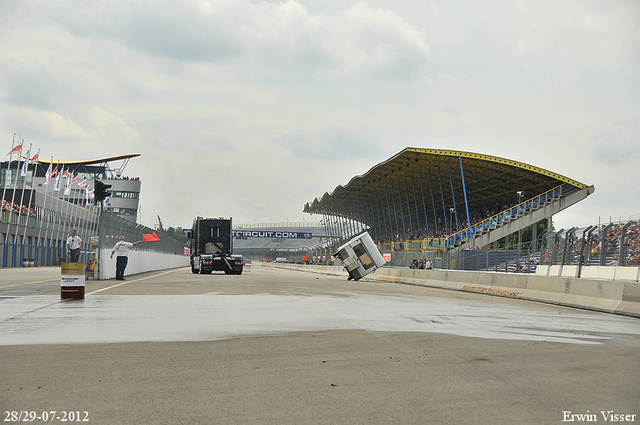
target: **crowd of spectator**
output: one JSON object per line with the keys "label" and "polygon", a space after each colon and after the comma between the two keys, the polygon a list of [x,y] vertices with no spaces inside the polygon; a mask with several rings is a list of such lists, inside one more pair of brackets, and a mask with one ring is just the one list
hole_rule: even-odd
{"label": "crowd of spectator", "polygon": [[515,203],[497,202],[496,203],[477,207],[469,209],[469,216],[467,221],[467,212],[461,208],[457,215],[457,222],[455,211],[449,211],[446,221],[442,218],[437,218],[437,225],[433,219],[429,219],[428,226],[422,220],[420,226],[414,225],[405,236],[403,231],[398,232],[394,235],[377,235],[376,240],[377,243],[400,243],[408,241],[418,241],[428,239],[446,238],[460,230],[468,228],[468,220],[474,225],[494,216],[515,206]]}
{"label": "crowd of spectator", "polygon": [[410,264],[410,268],[413,269],[425,269],[429,270],[433,269],[433,264],[431,260],[429,259],[413,259]]}
{"label": "crowd of spectator", "polygon": [[21,215],[33,217],[36,217],[36,213],[35,210],[24,205],[20,205],[6,201],[7,200],[2,200],[2,212],[10,212]]}
{"label": "crowd of spectator", "polygon": [[[616,266],[620,264],[629,265],[640,265],[640,221],[608,225],[600,225],[590,232],[590,236],[585,241],[584,252],[580,233],[574,231],[569,237],[565,234],[558,238],[555,246],[556,256],[555,261],[552,257],[552,245],[547,247],[540,260],[546,264],[561,263],[566,245],[568,249],[568,258],[564,258],[566,264],[578,264],[582,253],[583,264]],[[624,240],[624,249],[620,249]],[[623,256],[620,262],[621,250]]]}

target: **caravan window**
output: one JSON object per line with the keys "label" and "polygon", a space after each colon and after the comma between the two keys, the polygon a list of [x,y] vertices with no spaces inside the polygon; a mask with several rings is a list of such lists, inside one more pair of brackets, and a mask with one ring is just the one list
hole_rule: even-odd
{"label": "caravan window", "polygon": [[374,264],[370,256],[367,252],[362,243],[356,244],[358,245],[353,246],[353,249],[357,257],[358,257],[364,268],[364,269],[368,269],[374,266]]}

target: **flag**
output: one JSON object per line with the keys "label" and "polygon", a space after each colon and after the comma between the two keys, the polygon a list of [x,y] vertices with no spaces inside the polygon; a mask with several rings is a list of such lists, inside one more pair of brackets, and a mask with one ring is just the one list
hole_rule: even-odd
{"label": "flag", "polygon": [[79,183],[78,184],[79,187],[83,187],[86,186],[87,182],[85,178],[84,180]]}
{"label": "flag", "polygon": [[6,155],[11,155],[15,153],[20,152],[22,149],[22,144],[20,144],[16,146]]}
{"label": "flag", "polygon": [[30,159],[31,162],[33,163],[37,163],[39,158],[39,150],[38,153],[31,158]]}
{"label": "flag", "polygon": [[51,178],[52,172],[52,163],[49,163],[49,166],[45,174],[46,181],[42,184],[47,185],[48,185]]}
{"label": "flag", "polygon": [[29,162],[30,152],[30,148],[27,152],[25,160],[22,167],[20,175],[23,177],[26,177],[27,173],[28,166]]}
{"label": "flag", "polygon": [[143,234],[143,242],[147,242],[160,241],[160,239],[154,231],[152,234]]}
{"label": "flag", "polygon": [[[59,173],[56,177],[56,178],[54,186],[54,191],[59,191],[60,189],[62,173]],[[57,166],[56,169],[57,171]]]}
{"label": "flag", "polygon": [[72,180],[71,175],[67,174],[67,180],[64,193],[65,196],[70,196],[71,192],[71,186]]}
{"label": "flag", "polygon": [[72,184],[77,182],[78,178],[76,175],[71,181]]}
{"label": "flag", "polygon": [[103,202],[105,207],[107,206],[110,200],[110,197],[108,196],[104,198]]}

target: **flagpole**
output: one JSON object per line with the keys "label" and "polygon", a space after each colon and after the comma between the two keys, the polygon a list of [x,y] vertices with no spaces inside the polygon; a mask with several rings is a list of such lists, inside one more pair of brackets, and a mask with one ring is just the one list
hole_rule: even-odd
{"label": "flagpole", "polygon": [[[62,172],[59,168],[60,162],[58,159],[58,164],[56,167],[58,173],[56,177],[56,182],[54,183],[54,187],[52,195],[54,195],[55,196],[56,202],[54,217],[57,217],[58,210],[59,205],[60,201],[59,194],[55,195],[53,194],[57,191],[58,193],[59,191],[59,188]],[[59,219],[58,217],[55,229],[56,230],[52,229],[52,238],[57,237],[59,240],[60,231],[60,227],[62,218],[62,214],[60,214]],[[54,247],[54,253],[56,250]]]}
{"label": "flagpole", "polygon": [[[63,217],[64,215],[63,232],[63,242],[65,238],[70,232],[72,224],[69,214],[70,205],[69,199],[67,199],[66,204],[64,204],[64,212]],[[70,180],[69,169],[67,169],[67,182],[65,185],[65,189],[62,198],[64,203],[65,200],[65,196],[67,195],[66,190],[67,192],[67,184],[70,188]],[[67,225],[69,225],[69,229],[67,229]],[[65,246],[65,254],[66,252],[66,244]]]}
{"label": "flagpole", "polygon": [[[22,145],[20,145],[16,170],[16,178],[13,189],[12,194],[12,200],[10,206],[12,211],[15,202],[15,195],[18,177],[19,175],[20,160],[22,151]],[[9,220],[7,228],[7,232],[5,236],[5,244],[6,248],[9,248],[6,245],[8,243],[8,239],[10,232],[11,224],[11,220],[13,217],[12,212],[9,216]],[[13,263],[15,263],[15,255],[11,258],[13,258]],[[16,237],[14,239],[14,251],[15,249],[15,243]],[[17,237],[17,229],[16,231],[16,235]],[[19,219],[17,221],[19,224]]]}
{"label": "flagpole", "polygon": [[[29,149],[27,152],[26,157],[21,169],[20,173],[20,177],[24,177],[24,180],[22,184],[22,189],[20,199],[18,206],[18,221],[15,235],[14,236],[14,245],[18,246],[17,245],[17,239],[19,231],[20,221],[22,214],[22,209],[24,200],[24,196],[26,184],[26,177],[28,170],[28,166],[30,155],[30,151],[32,147],[31,143]],[[22,258],[24,258],[24,238],[21,245],[22,247]],[[27,225],[25,222],[25,233]],[[28,210],[27,212],[27,220],[28,218]],[[16,185],[18,180],[16,179]]]}
{"label": "flagpole", "polygon": [[7,180],[8,180],[11,162],[13,156],[13,152],[12,152],[15,146],[15,139],[16,133],[14,133],[13,136],[11,153],[9,154],[10,156],[8,166],[7,173],[3,187],[2,201],[5,201],[6,190],[7,186]]}
{"label": "flagpole", "polygon": [[[23,248],[23,259],[24,257],[24,249],[26,237],[27,228],[29,227],[29,224],[31,208],[28,205],[26,212],[26,217],[24,229],[22,242]],[[30,200],[29,204],[35,203],[35,199],[33,191],[33,180],[35,173],[35,166],[32,173],[32,183],[30,189],[30,196],[29,200]],[[26,161],[30,163],[30,152],[33,144],[30,144],[29,152],[28,150]],[[25,175],[25,181],[23,187],[23,195],[24,193],[24,186],[26,186],[26,182],[27,180]],[[27,166],[26,174],[28,174],[28,164]],[[38,153],[39,156],[39,150]],[[37,162],[37,156],[36,159]]]}
{"label": "flagpole", "polygon": [[[44,191],[44,195],[45,195],[43,203],[43,215],[46,215],[46,222],[48,223],[53,215],[51,211],[47,214],[46,206],[47,192],[52,170],[53,156],[51,156],[51,160],[48,168],[45,174],[46,180],[44,184],[46,187]],[[52,227],[47,224],[47,228],[45,234],[45,243],[48,237],[49,229]],[[40,231],[43,229],[41,224]],[[47,265],[48,265],[49,261],[46,261]],[[40,232],[39,235],[40,238]]]}
{"label": "flagpole", "polygon": [[[14,133],[12,140],[12,148],[9,154],[10,158],[9,159],[7,171],[3,187],[2,202],[2,207],[6,203],[8,204],[5,198],[7,186],[9,185],[8,182],[10,175],[10,171],[12,158],[14,153],[16,133]],[[5,246],[5,255],[7,251],[8,247],[7,245],[8,239],[8,233],[9,227],[11,220],[11,213],[12,205],[8,205],[9,209],[5,214],[7,218],[8,222],[8,226],[7,231],[4,242]],[[4,260],[5,256],[4,255],[1,262],[4,267]],[[0,210],[0,214],[5,213],[4,209]]]}

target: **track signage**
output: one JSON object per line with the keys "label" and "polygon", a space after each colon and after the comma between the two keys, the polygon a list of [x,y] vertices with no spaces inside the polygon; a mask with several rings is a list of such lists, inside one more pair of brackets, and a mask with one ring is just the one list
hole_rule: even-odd
{"label": "track signage", "polygon": [[241,230],[233,230],[233,236],[241,238],[265,238],[288,239],[312,239],[312,233],[302,232],[274,231]]}

